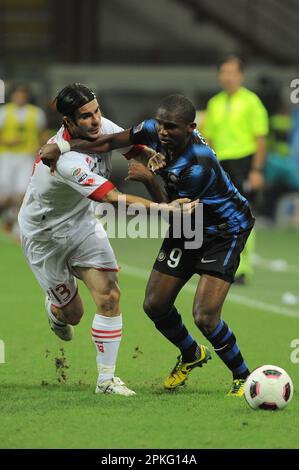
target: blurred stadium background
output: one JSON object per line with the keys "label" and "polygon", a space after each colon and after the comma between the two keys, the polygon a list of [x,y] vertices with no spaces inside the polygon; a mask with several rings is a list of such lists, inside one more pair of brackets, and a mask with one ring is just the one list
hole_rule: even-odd
{"label": "blurred stadium background", "polygon": [[[173,92],[186,94],[194,103],[198,111],[199,128],[208,99],[218,91],[217,64],[227,54],[238,54],[246,63],[246,85],[258,94],[268,111],[271,125],[268,141],[268,161],[276,162],[278,166],[266,182],[273,190],[273,197],[268,195],[268,205],[261,199],[256,209],[258,234],[257,239],[256,274],[249,286],[235,287],[224,312],[236,327],[252,366],[273,362],[286,368],[298,385],[296,365],[290,362],[290,343],[298,335],[299,299],[298,277],[299,269],[298,231],[299,221],[299,106],[291,101],[291,82],[299,77],[299,0],[293,0],[162,0],[0,0],[0,79],[4,80],[6,102],[13,84],[27,83],[31,91],[31,101],[46,111],[47,129],[44,140],[60,125],[60,118],[53,108],[52,101],[59,89],[73,81],[86,83],[97,92],[104,115],[125,128],[152,116],[162,97]],[[54,382],[49,367],[43,363],[32,372],[30,365],[36,358],[22,337],[18,348],[13,325],[21,324],[37,352],[37,364],[49,342],[51,348],[58,348],[56,339],[47,331],[44,318],[37,319],[42,303],[42,294],[27,267],[19,247],[3,232],[0,238],[1,320],[0,338],[7,343],[7,364],[0,366],[0,377],[3,371],[4,395],[8,405],[4,413],[3,429],[9,425],[15,437],[1,436],[2,447],[63,447],[65,435],[58,426],[68,426],[71,434],[78,423],[69,410],[68,423],[57,413],[53,419],[51,404],[44,412],[51,426],[49,438],[39,432],[38,415],[31,423],[29,400],[25,408],[18,391],[26,382],[28,397],[43,409],[51,399],[48,388],[44,402],[40,394],[40,381]],[[141,348],[145,354],[135,352],[146,378],[139,393],[147,396],[146,408],[149,416],[154,409],[160,415],[161,436],[156,437],[151,421],[143,416],[144,424],[136,419],[124,441],[119,430],[118,412],[121,420],[135,411],[142,413],[143,402],[122,412],[115,400],[109,406],[115,428],[115,439],[106,436],[98,442],[109,447],[211,447],[216,446],[210,430],[203,441],[183,439],[173,428],[169,440],[162,418],[172,419],[170,407],[165,417],[156,402],[159,396],[165,405],[165,396],[156,394],[152,403],[149,390],[158,386],[161,373],[154,360],[160,350],[167,358],[166,373],[174,358],[174,351],[164,343],[139,314],[140,331],[134,319],[128,320],[128,342],[124,344],[123,354],[130,355],[134,348]],[[112,240],[122,266],[124,309],[141,309],[146,273],[150,270],[159,242]],[[217,426],[219,408],[212,419],[216,431],[222,432],[219,447],[299,447],[295,438],[278,443],[271,434],[272,427],[283,428],[290,437],[295,429],[293,414],[283,414],[282,421],[265,418],[266,428],[257,435],[255,426],[261,426],[256,417],[252,428],[241,438],[236,423],[232,440],[225,439],[222,428]],[[83,420],[86,412],[93,427],[92,414],[86,407],[94,377],[92,343],[81,368],[90,367],[84,379],[89,386],[83,387],[78,417]],[[117,153],[114,157],[114,182],[124,191],[145,194],[141,184],[123,183],[128,164]],[[131,383],[144,378],[136,364],[127,372],[125,360],[121,358],[120,367]],[[233,403],[230,413],[231,422],[238,423],[240,413],[245,426],[251,418],[250,410],[241,410]],[[65,446],[97,446],[96,439],[81,439],[77,431],[73,441],[66,439]],[[213,414],[214,391],[205,372],[203,382],[207,392],[201,398],[212,400],[209,410]],[[55,400],[68,411],[67,395],[51,385]],[[200,420],[205,409],[194,411],[198,404],[194,402],[186,415]],[[82,348],[86,348],[89,318],[83,322],[81,340]],[[34,326],[30,329],[18,315],[23,307]],[[225,377],[219,367],[219,396],[223,396]],[[73,364],[82,360],[71,347],[67,349]],[[77,406],[78,393],[73,381],[71,404]],[[181,303],[183,308],[190,309],[190,296],[186,294]],[[83,373],[80,367],[75,380],[80,383]],[[141,435],[145,425],[148,429],[148,440]],[[27,433],[33,423],[35,428],[30,440]],[[195,399],[196,389],[193,385],[189,399]],[[173,407],[178,406],[178,397],[171,397]],[[13,323],[9,326],[5,316],[8,312]],[[156,348],[152,357],[151,334]],[[277,186],[279,190],[278,204],[273,207],[277,194]],[[255,337],[249,337],[246,331],[254,331]],[[24,357],[25,373],[20,365]],[[11,344],[18,350],[14,356]]]}
{"label": "blurred stadium background", "polygon": [[[33,102],[43,108],[47,114],[49,134],[60,124],[60,118],[55,112],[51,103],[57,91],[69,82],[80,81],[93,87],[98,94],[103,112],[110,119],[126,128],[153,114],[162,97],[173,92],[185,93],[194,103],[199,111],[204,110],[210,97],[219,90],[216,66],[223,57],[229,54],[238,54],[246,63],[246,85],[259,95],[271,116],[282,115],[289,117],[282,124],[272,119],[271,153],[278,154],[281,142],[286,143],[283,156],[294,160],[299,173],[298,153],[299,129],[297,107],[290,101],[291,82],[299,76],[298,52],[299,36],[299,0],[287,0],[283,3],[278,0],[230,0],[224,3],[219,0],[146,0],[142,2],[135,0],[75,0],[27,0],[0,0],[1,15],[0,22],[0,78],[4,79],[7,101],[11,86],[19,82],[30,84]],[[287,175],[282,193],[299,189],[299,183],[295,181],[289,182]],[[125,162],[115,161],[115,176],[124,169]],[[287,210],[299,210],[297,198],[292,198]],[[288,159],[283,159],[282,164],[288,166]],[[199,128],[202,115],[198,113]]]}

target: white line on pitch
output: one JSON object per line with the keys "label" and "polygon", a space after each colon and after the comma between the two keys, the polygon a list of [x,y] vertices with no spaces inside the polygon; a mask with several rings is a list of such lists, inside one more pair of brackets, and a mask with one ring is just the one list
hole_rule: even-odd
{"label": "white line on pitch", "polygon": [[[280,315],[299,318],[299,312],[285,307],[280,307],[276,305],[257,300],[254,300],[245,296],[232,293],[228,293],[227,301],[254,308]],[[121,267],[123,273],[131,276],[140,278],[146,281],[149,277],[150,272],[144,269],[122,264]],[[193,283],[190,283],[184,286],[183,290],[194,293],[197,285]]]}
{"label": "white line on pitch", "polygon": [[259,255],[256,254],[254,257],[254,265],[258,268],[267,270],[272,272],[283,273],[293,274],[298,275],[299,273],[299,267],[295,265],[290,265],[286,260],[282,259],[273,259],[269,260],[264,258]]}

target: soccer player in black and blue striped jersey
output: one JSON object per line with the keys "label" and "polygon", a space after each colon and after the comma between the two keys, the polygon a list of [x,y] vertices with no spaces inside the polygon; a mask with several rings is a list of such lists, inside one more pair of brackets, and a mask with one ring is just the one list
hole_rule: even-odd
{"label": "soccer player in black and blue striped jersey", "polygon": [[78,141],[71,141],[71,150],[102,152],[132,144],[142,144],[154,149],[158,155],[150,160],[149,165],[164,181],[164,190],[158,185],[152,173],[144,166],[133,164],[129,172],[129,178],[145,182],[153,197],[159,202],[184,197],[194,200],[199,199],[203,205],[203,243],[199,249],[186,249],[186,238],[172,236],[172,226],[162,245],[159,254],[155,262],[147,285],[144,303],[144,310],[161,334],[181,350],[177,363],[164,382],[165,389],[174,389],[184,384],[192,370],[203,365],[212,357],[208,348],[198,343],[187,330],[180,314],[175,306],[176,297],[186,282],[195,274],[199,274],[200,278],[194,299],[193,316],[196,325],[211,344],[219,357],[232,372],[233,382],[228,396],[242,396],[244,392],[244,384],[249,371],[238,346],[234,333],[221,318],[221,310],[239,263],[240,256],[254,223],[247,201],[236,189],[220,165],[215,154],[196,130],[194,105],[183,95],[170,95],[163,100],[154,119],[147,120],[137,126],[120,133],[101,137],[94,142]]}

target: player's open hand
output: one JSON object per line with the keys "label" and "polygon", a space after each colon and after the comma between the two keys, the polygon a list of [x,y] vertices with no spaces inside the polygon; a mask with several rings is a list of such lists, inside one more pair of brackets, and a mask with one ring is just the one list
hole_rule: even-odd
{"label": "player's open hand", "polygon": [[253,170],[249,172],[248,179],[247,183],[251,190],[253,191],[257,191],[263,188],[264,184],[264,178],[263,174],[259,171],[257,171]]}
{"label": "player's open hand", "polygon": [[128,175],[125,179],[125,181],[129,181],[130,180],[145,183],[151,179],[153,178],[153,176],[149,169],[143,164],[133,159],[131,159],[129,163],[128,170]]}
{"label": "player's open hand", "polygon": [[199,203],[199,199],[192,201],[188,198],[180,198],[171,202],[169,205],[173,210],[174,212],[179,211],[180,211],[184,214],[190,214],[194,212]]}
{"label": "player's open hand", "polygon": [[150,158],[147,165],[149,170],[154,173],[158,170],[166,166],[166,157],[163,155],[159,153],[155,153],[155,155]]}
{"label": "player's open hand", "polygon": [[41,158],[43,163],[47,166],[50,167],[51,173],[53,173],[56,167],[56,164],[61,154],[60,150],[57,144],[46,144],[41,148],[40,153]]}

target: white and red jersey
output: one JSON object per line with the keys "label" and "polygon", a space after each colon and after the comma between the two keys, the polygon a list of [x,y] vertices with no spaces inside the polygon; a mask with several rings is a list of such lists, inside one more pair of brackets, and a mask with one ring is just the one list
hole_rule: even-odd
{"label": "white and red jersey", "polygon": [[[93,158],[94,164],[92,171],[105,178],[109,179],[111,175],[112,171],[112,151],[107,152],[97,153],[86,152],[85,155],[88,155]],[[101,134],[113,134],[124,131],[124,129],[111,121],[107,118],[101,117]],[[124,157],[128,160],[135,157],[135,155],[144,149],[144,145],[136,144],[124,148],[118,149],[118,152],[122,153]],[[54,143],[60,140],[70,141],[72,137],[71,136],[66,128],[62,125],[61,127],[55,136],[49,139],[48,143]]]}
{"label": "white and red jersey", "polygon": [[[109,152],[99,154],[91,153],[87,152],[86,154],[92,157],[94,161],[94,166],[91,170],[109,180],[112,170],[112,151]],[[101,117],[101,134],[112,134],[117,133],[123,131],[123,128],[122,128],[106,118]],[[63,140],[70,141],[71,137],[67,129],[63,125],[56,134],[53,138],[49,139],[48,143],[55,143],[56,141]],[[140,146],[132,146],[117,150],[125,156],[125,158],[129,159],[134,156],[135,151],[140,151]]]}
{"label": "white and red jersey", "polygon": [[[91,156],[77,152],[71,151],[64,154],[57,162],[55,173],[51,175],[49,167],[43,164],[39,156],[35,162],[33,171],[18,217],[21,232],[28,238],[44,240],[56,236],[64,236],[80,229],[82,225],[95,218],[91,205],[91,201],[99,201],[115,186],[106,178],[93,172],[95,165],[95,161]],[[62,128],[57,135],[50,140],[54,142],[61,137]],[[103,173],[106,163],[103,159],[102,168]]]}
{"label": "white and red jersey", "polygon": [[59,234],[64,235],[78,229],[83,218],[86,222],[86,217],[93,218],[93,212],[91,208],[91,200],[100,201],[114,186],[109,180],[92,172],[94,165],[92,157],[76,152],[68,152],[58,160],[54,176],[50,174],[50,169],[37,159],[33,174],[30,180],[18,218],[21,231],[27,238],[48,239],[53,234]]}
{"label": "white and red jersey", "polygon": [[[84,153],[69,151],[59,158],[54,175],[51,175],[49,167],[43,164],[39,156],[36,160],[31,178],[18,216],[21,233],[28,238],[43,240],[49,239],[52,234],[59,237],[69,233],[77,232],[83,224],[90,222],[94,219],[94,212],[91,202],[101,200],[114,186],[109,180],[112,169],[111,158],[112,152],[98,154]],[[123,129],[107,119],[102,117],[101,122],[101,129],[103,134],[120,133]],[[50,138],[48,143],[54,143],[60,140],[70,140],[71,136],[66,128],[62,126],[54,137]],[[119,150],[128,159],[134,156],[143,147],[138,145]]]}

